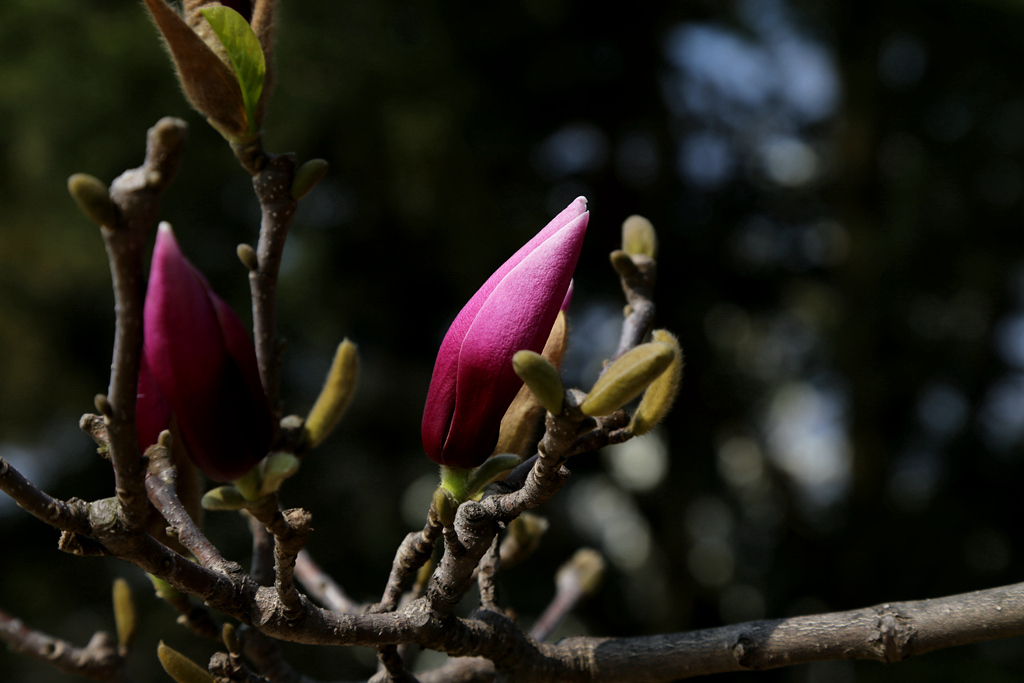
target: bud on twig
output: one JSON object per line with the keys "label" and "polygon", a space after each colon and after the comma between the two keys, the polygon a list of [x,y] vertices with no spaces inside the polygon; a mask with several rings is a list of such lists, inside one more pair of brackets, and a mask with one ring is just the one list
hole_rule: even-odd
{"label": "bud on twig", "polygon": [[304,163],[296,169],[291,187],[291,195],[294,200],[299,200],[312,190],[319,181],[325,176],[329,169],[329,165],[327,161],[323,159],[315,158]]}
{"label": "bud on twig", "polygon": [[652,336],[655,341],[669,343],[673,348],[673,357],[667,369],[652,382],[644,394],[629,426],[629,430],[637,436],[647,433],[665,417],[673,405],[683,372],[684,361],[683,352],[675,336],[666,330],[654,330]]}
{"label": "bud on twig", "polygon": [[248,244],[242,243],[237,246],[236,253],[242,264],[250,271],[257,271],[259,268],[259,261],[256,252],[252,246]]}
{"label": "bud on twig", "polygon": [[359,370],[359,359],[356,345],[346,338],[338,347],[333,362],[322,390],[305,421],[306,442],[309,448],[319,445],[330,433],[341,419],[350,404],[355,391]]}
{"label": "bud on twig", "polygon": [[262,462],[261,483],[259,494],[261,498],[277,491],[285,480],[298,472],[301,462],[298,457],[291,453],[285,452],[273,452]]}
{"label": "bud on twig", "polygon": [[621,250],[616,250],[610,253],[610,260],[613,267],[619,275],[627,277],[637,272],[638,267],[629,254]]}
{"label": "bud on twig", "polygon": [[671,363],[675,354],[675,348],[670,344],[659,340],[637,346],[624,354],[607,367],[605,372],[597,381],[579,408],[587,416],[600,416],[607,415],[617,410],[644,391]]}
{"label": "bud on twig", "polygon": [[119,651],[122,656],[127,653],[137,633],[137,625],[136,612],[130,588],[128,582],[122,578],[118,578],[113,582],[112,597],[116,629],[119,643]]}
{"label": "bud on twig", "polygon": [[68,188],[69,192],[83,213],[89,220],[102,227],[111,228],[115,227],[119,214],[119,210],[115,203],[111,200],[107,186],[98,179],[88,174],[79,173],[68,177]]}
{"label": "bud on twig", "polygon": [[490,483],[520,464],[522,460],[517,454],[499,454],[491,457],[478,467],[472,470],[467,483],[468,496],[472,497]]}
{"label": "bud on twig", "polygon": [[188,658],[160,641],[157,653],[162,666],[169,676],[179,683],[214,683],[215,679],[210,673]]}
{"label": "bud on twig", "polygon": [[656,258],[658,243],[656,232],[651,222],[642,216],[632,215],[623,222],[622,229],[622,249],[631,256],[644,255],[652,259]]}
{"label": "bud on twig", "polygon": [[218,510],[227,510],[232,511],[241,509],[246,506],[248,501],[236,487],[232,485],[227,485],[215,488],[205,493],[202,498],[201,504],[204,509],[213,511]]}
{"label": "bud on twig", "polygon": [[564,390],[560,375],[554,365],[538,353],[528,350],[521,350],[514,355],[512,361],[516,374],[527,384],[539,403],[551,414],[558,415],[562,409],[563,396]]}
{"label": "bud on twig", "polygon": [[438,518],[441,523],[444,527],[451,527],[454,523],[456,512],[459,504],[452,492],[443,487],[438,487],[433,494],[433,505]]}

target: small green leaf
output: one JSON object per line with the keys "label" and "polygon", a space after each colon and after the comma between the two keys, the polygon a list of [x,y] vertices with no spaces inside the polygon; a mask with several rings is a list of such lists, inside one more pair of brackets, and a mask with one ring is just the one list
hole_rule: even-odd
{"label": "small green leaf", "polygon": [[262,92],[266,71],[265,57],[259,41],[248,22],[236,10],[223,6],[210,6],[200,10],[223,45],[230,59],[240,86],[249,126],[249,135],[256,133],[256,108]]}

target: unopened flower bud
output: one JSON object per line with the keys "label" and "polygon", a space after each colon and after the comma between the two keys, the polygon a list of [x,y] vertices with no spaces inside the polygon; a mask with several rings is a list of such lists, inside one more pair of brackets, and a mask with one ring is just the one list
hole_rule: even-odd
{"label": "unopened flower bud", "polygon": [[675,350],[671,344],[659,341],[638,345],[613,362],[595,384],[580,407],[583,414],[591,416],[601,416],[611,414],[640,394],[661,374],[668,368],[674,358]]}

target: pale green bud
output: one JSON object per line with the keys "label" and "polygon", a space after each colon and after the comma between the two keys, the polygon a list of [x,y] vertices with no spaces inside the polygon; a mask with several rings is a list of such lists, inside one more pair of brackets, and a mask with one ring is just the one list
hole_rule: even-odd
{"label": "pale green bud", "polygon": [[160,641],[157,654],[162,666],[169,676],[178,683],[214,683],[215,679],[210,673],[188,658]]}
{"label": "pale green bud", "polygon": [[601,416],[610,414],[617,410],[644,391],[672,362],[675,352],[674,348],[671,344],[659,341],[638,345],[607,366],[604,373],[597,381],[580,406],[581,411],[587,416]]}
{"label": "pale green bud", "polygon": [[459,504],[452,492],[443,486],[437,488],[433,495],[433,505],[438,518],[442,525],[446,527],[450,527],[454,524],[456,512]]}
{"label": "pale green bud", "polygon": [[259,261],[255,250],[250,244],[242,243],[236,247],[236,254],[243,265],[250,271],[255,271],[259,270]]}
{"label": "pale green bud", "polygon": [[236,627],[230,623],[225,623],[222,628],[222,641],[230,654],[237,655],[242,652],[242,647],[238,637]]}
{"label": "pale green bud", "polygon": [[119,214],[119,209],[109,196],[109,190],[103,182],[91,175],[79,173],[68,177],[68,188],[69,192],[85,216],[94,223],[100,226],[112,229],[116,226]]}
{"label": "pale green bud", "polygon": [[638,267],[629,254],[622,250],[616,250],[610,253],[610,260],[613,267],[619,275],[626,277],[630,276],[637,272]]}
{"label": "pale green bud", "polygon": [[115,621],[115,625],[119,643],[119,649],[122,654],[126,654],[137,634],[137,623],[136,612],[129,584],[125,579],[119,578],[114,581],[112,591],[112,598]]}
{"label": "pale green bud", "polygon": [[305,421],[306,440],[309,447],[314,447],[323,441],[338,423],[350,404],[355,391],[359,370],[359,360],[356,345],[346,338],[338,347],[333,362],[322,390]]}
{"label": "pale green bud", "polygon": [[673,347],[673,358],[667,369],[651,383],[644,394],[629,426],[630,431],[637,436],[647,433],[665,417],[673,405],[683,372],[684,361],[683,352],[675,336],[666,330],[654,330],[652,336],[655,341],[667,343]]}
{"label": "pale green bud", "polygon": [[239,490],[234,485],[225,485],[211,490],[204,494],[201,501],[202,507],[207,510],[238,510],[243,508],[247,504],[247,500]]}
{"label": "pale green bud", "polygon": [[514,454],[500,454],[491,456],[479,466],[472,470],[467,482],[466,489],[469,496],[473,496],[490,483],[521,463],[521,458]]}
{"label": "pale green bud", "polygon": [[644,255],[652,259],[656,257],[658,242],[656,232],[651,222],[642,216],[632,215],[623,222],[622,229],[622,249],[631,256]]}
{"label": "pale green bud", "polygon": [[262,481],[260,489],[260,497],[266,496],[277,491],[285,480],[296,474],[301,464],[300,458],[291,453],[277,451],[267,456],[262,465]]}
{"label": "pale green bud", "polygon": [[316,158],[305,162],[296,169],[291,188],[291,195],[293,199],[298,200],[305,196],[326,174],[329,168],[328,162],[324,159]]}
{"label": "pale green bud", "polygon": [[528,350],[521,350],[514,354],[512,361],[515,372],[529,387],[540,404],[551,414],[557,415],[561,412],[564,392],[560,375],[554,365],[538,353]]}

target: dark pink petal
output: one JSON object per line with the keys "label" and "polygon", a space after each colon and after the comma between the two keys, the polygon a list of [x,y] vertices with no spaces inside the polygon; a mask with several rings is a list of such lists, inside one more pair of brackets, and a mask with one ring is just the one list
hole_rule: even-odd
{"label": "dark pink petal", "polygon": [[226,482],[243,474],[265,455],[270,444],[270,415],[258,377],[254,352],[240,321],[212,291],[204,277],[184,258],[168,225],[163,223],[158,231],[144,312],[145,355],[153,378],[175,417],[187,449],[195,464],[211,478]]}
{"label": "dark pink petal", "polygon": [[140,362],[139,376],[137,392],[136,417],[137,435],[140,452],[144,452],[148,447],[156,443],[161,432],[169,428],[171,415],[170,408],[166,400],[158,388],[150,371],[144,353]]}
{"label": "dark pink petal", "polygon": [[429,457],[440,464],[462,467],[475,467],[489,455],[496,440],[501,418],[521,384],[511,367],[511,356],[520,349],[541,350],[568,289],[587,225],[586,200],[579,197],[499,268],[474,295],[456,318],[441,345],[428,392],[422,429],[424,447]]}

